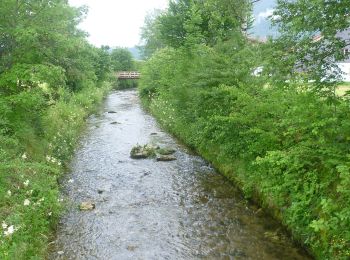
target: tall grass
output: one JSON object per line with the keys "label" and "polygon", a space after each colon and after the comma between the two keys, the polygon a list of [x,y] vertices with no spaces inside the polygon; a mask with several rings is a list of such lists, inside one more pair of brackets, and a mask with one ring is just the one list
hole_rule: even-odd
{"label": "tall grass", "polygon": [[66,166],[70,160],[85,124],[85,120],[90,113],[94,112],[110,89],[110,85],[106,83],[98,87],[86,87],[79,93],[73,94],[63,89],[59,91],[61,98],[52,105],[38,113],[36,125],[23,122],[22,131],[16,131],[11,135],[0,134],[0,225],[0,259],[44,259],[52,231],[56,226],[58,219],[63,208],[59,193],[58,179],[66,170]]}

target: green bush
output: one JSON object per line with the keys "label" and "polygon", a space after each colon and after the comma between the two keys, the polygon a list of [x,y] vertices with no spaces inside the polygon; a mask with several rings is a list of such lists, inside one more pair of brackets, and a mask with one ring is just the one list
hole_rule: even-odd
{"label": "green bush", "polygon": [[125,79],[121,80],[117,80],[114,84],[114,88],[120,90],[125,89],[136,88],[138,85],[138,80],[132,79]]}
{"label": "green bush", "polygon": [[[303,242],[318,259],[348,259],[350,255],[350,206],[349,202],[350,166],[350,126],[348,118],[350,108],[346,100],[340,98],[337,104],[329,104],[315,94],[300,87],[282,89],[257,83],[263,79],[252,76],[246,66],[238,67],[239,57],[244,53],[249,53],[249,48],[223,55],[221,48],[204,49],[200,46],[194,52],[201,55],[190,56],[183,50],[164,49],[152,57],[144,66],[140,88],[140,94],[144,103],[164,126],[194,148],[227,176],[239,184],[246,196],[259,200],[261,204],[270,209],[293,234],[296,239]],[[220,61],[228,65],[220,68]],[[170,58],[172,63],[167,63]]]}
{"label": "green bush", "polygon": [[51,106],[39,109],[42,104],[35,95],[23,93],[16,100],[16,111],[6,114],[11,130],[0,134],[0,220],[1,224],[0,231],[0,259],[42,259],[46,255],[48,243],[52,235],[51,231],[55,228],[63,206],[59,194],[58,178],[65,172],[65,166],[69,161],[71,157],[85,123],[86,117],[96,109],[110,88],[110,84],[106,83],[99,87],[88,87],[77,93],[71,93],[67,90],[62,89],[59,91],[61,98]]}

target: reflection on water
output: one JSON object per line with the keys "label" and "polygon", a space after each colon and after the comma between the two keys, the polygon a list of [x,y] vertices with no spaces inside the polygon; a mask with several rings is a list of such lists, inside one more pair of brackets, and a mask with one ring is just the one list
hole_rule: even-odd
{"label": "reflection on water", "polygon": [[[136,91],[113,92],[107,99],[104,108],[99,115],[90,117],[88,132],[75,156],[71,166],[71,172],[63,181],[63,191],[71,205],[61,221],[50,259],[309,259],[303,251],[293,245],[273,220],[258,213],[257,209],[247,204],[237,189],[199,157],[189,153],[171,137],[160,129],[153,118],[141,110]],[[170,146],[176,148],[177,161],[167,162],[157,162],[153,159],[141,160],[132,160],[129,156],[130,149],[136,144],[156,143],[161,146]],[[96,205],[96,210],[84,212],[78,210],[78,206],[83,201],[93,201]],[[107,113],[111,111],[118,113]]]}

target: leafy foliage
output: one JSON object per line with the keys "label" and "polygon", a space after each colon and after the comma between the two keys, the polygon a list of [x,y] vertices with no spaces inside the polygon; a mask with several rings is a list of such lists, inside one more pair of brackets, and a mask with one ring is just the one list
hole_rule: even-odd
{"label": "leafy foliage", "polygon": [[108,83],[103,83],[110,81],[111,63],[108,47],[99,49],[92,46],[85,40],[85,33],[76,28],[85,12],[85,8],[74,8],[69,6],[66,0],[5,0],[0,2],[0,223],[0,259],[40,259],[45,257],[51,232],[57,223],[62,206],[59,196],[58,178],[63,173],[75,146],[86,117],[102,99],[104,95],[110,88]]}
{"label": "leafy foliage", "polygon": [[[162,43],[166,46],[158,50],[149,58],[143,68],[140,86],[140,94],[144,103],[164,126],[209,160],[228,177],[240,185],[246,196],[258,200],[286,225],[296,239],[303,242],[317,259],[349,259],[350,253],[349,162],[350,146],[349,101],[347,97],[335,95],[338,73],[333,69],[335,61],[345,58],[341,53],[345,43],[336,37],[338,32],[349,26],[349,18],[341,14],[348,12],[348,3],[344,1],[280,1],[276,13],[282,32],[281,38],[263,44],[246,38],[244,29],[247,19],[243,20],[238,17],[248,17],[244,7],[237,16],[229,12],[221,12],[222,17],[216,17],[215,12],[210,13],[210,20],[216,30],[204,27],[205,10],[213,10],[225,1],[181,1],[173,2],[169,10],[157,19],[157,28],[168,28],[172,33]],[[216,18],[220,21],[231,21],[241,29],[232,30],[228,27],[215,27]],[[312,37],[320,33],[325,37],[316,43]],[[263,68],[262,76],[255,76],[258,67]],[[198,8],[203,3],[208,6]],[[322,13],[320,20],[318,11]]]}
{"label": "leafy foliage", "polygon": [[274,13],[274,23],[278,26],[281,36],[276,41],[273,47],[285,54],[279,62],[280,65],[284,66],[288,65],[289,72],[284,75],[293,78],[297,77],[306,83],[312,80],[313,84],[310,87],[318,94],[325,97],[334,99],[335,88],[333,87],[341,80],[342,75],[340,70],[336,63],[346,60],[350,54],[343,49],[350,44],[350,36],[349,34],[350,22],[348,15],[349,11],[349,2],[345,0],[335,1],[320,1],[316,0],[304,1],[300,1],[279,0],[277,8]]}
{"label": "leafy foliage", "polygon": [[112,67],[114,71],[129,71],[134,69],[134,64],[132,55],[130,51],[125,48],[115,48],[117,49],[113,49],[111,53],[111,57]]}

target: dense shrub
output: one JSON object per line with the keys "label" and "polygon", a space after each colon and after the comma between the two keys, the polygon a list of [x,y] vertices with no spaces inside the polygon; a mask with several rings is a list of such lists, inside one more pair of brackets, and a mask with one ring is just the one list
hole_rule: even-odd
{"label": "dense shrub", "polygon": [[[210,161],[228,177],[238,183],[247,196],[257,199],[285,224],[297,239],[305,243],[318,259],[347,259],[350,255],[350,206],[349,202],[350,164],[350,133],[348,116],[350,111],[349,102],[344,98],[339,98],[337,104],[329,104],[315,93],[296,85],[288,88],[277,88],[264,83],[262,78],[254,77],[249,70],[249,64],[240,64],[242,54],[251,52],[256,46],[241,48],[241,51],[230,52],[221,48],[197,47],[190,56],[186,50],[164,49],[152,56],[147,62],[144,68],[140,85],[140,94],[145,104],[164,126],[182,139]],[[251,61],[257,56],[251,55]]]}
{"label": "dense shrub", "polygon": [[86,11],[84,8],[73,8],[65,1],[58,0],[42,1],[31,0],[25,1],[3,0],[0,5],[0,174],[0,259],[41,259],[45,257],[52,230],[55,226],[62,206],[59,196],[58,178],[65,170],[65,166],[69,161],[87,116],[99,103],[109,87],[110,76],[111,72],[110,55],[107,48],[96,48],[88,43],[83,32],[76,27]]}
{"label": "dense shrub", "polygon": [[[65,167],[72,155],[87,116],[96,109],[111,86],[105,83],[98,88],[92,87],[75,94],[63,89],[60,90],[61,99],[57,101],[48,108],[34,110],[33,107],[40,107],[40,102],[37,102],[38,96],[30,105],[27,97],[26,103],[20,103],[18,110],[10,112],[18,117],[8,116],[9,125],[13,126],[10,131],[0,133],[0,219],[1,223],[0,246],[0,259],[19,259],[44,258],[51,235],[51,231],[56,226],[58,218],[63,207],[59,194],[58,178],[66,171]],[[32,92],[29,96],[33,98]]]}

